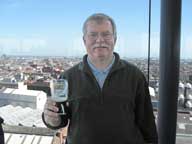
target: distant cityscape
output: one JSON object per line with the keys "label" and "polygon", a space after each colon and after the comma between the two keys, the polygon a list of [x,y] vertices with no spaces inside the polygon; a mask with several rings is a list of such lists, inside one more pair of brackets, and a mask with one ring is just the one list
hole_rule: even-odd
{"label": "distant cityscape", "polygon": [[[51,91],[49,86],[50,84],[50,80],[54,79],[58,79],[61,73],[80,62],[83,58],[73,57],[58,57],[54,56],[50,57],[44,56],[45,57],[35,56],[8,56],[4,54],[0,56],[0,89],[4,87],[9,88],[18,88],[18,82],[22,82],[27,85],[27,89],[38,90],[42,90],[49,96],[51,95]],[[192,85],[191,87],[192,81],[192,59],[181,59],[180,64],[179,91],[178,102],[179,106],[186,108],[192,108]],[[149,84],[149,88],[152,99],[158,99],[159,95],[158,96],[159,76],[159,60],[156,58],[150,58]],[[148,69],[148,58],[122,58],[127,61],[137,66],[144,74],[147,79]]]}
{"label": "distant cityscape", "polygon": [[[5,122],[5,126],[10,125],[33,127],[46,127],[42,121],[41,117],[46,99],[46,98],[51,96],[51,81],[59,78],[60,74],[80,62],[83,58],[75,57],[58,57],[50,56],[52,57],[28,56],[13,56],[1,55],[0,58],[0,116],[4,118]],[[178,105],[177,132],[187,134],[192,134],[192,59],[181,59],[180,62],[180,71],[179,86]],[[159,84],[159,60],[156,58],[151,58],[150,61],[149,89],[151,97],[154,110],[154,114],[157,120],[157,110],[159,94],[158,90]],[[125,60],[137,66],[144,74],[147,79],[148,69],[148,58],[122,58]]]}

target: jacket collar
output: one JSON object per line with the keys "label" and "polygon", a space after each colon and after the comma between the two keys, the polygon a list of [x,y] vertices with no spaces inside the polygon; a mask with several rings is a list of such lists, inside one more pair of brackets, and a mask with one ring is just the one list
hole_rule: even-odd
{"label": "jacket collar", "polygon": [[[115,61],[110,71],[110,73],[125,67],[125,62],[124,64],[120,58],[119,54],[115,52],[114,53],[115,57]],[[83,60],[80,64],[79,66],[79,70],[81,70],[87,73],[91,73],[91,69],[88,64],[87,59],[87,55],[88,57],[87,53],[85,56],[84,54]]]}

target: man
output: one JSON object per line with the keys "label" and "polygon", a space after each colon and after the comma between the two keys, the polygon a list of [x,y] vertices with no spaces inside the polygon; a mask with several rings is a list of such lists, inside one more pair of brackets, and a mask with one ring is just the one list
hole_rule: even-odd
{"label": "man", "polygon": [[83,40],[88,54],[84,56],[83,61],[78,64],[67,71],[65,73],[62,77],[67,79],[69,83],[69,102],[65,103],[65,107],[67,114],[63,116],[59,116],[57,113],[58,109],[52,100],[48,99],[45,105],[43,116],[44,123],[50,128],[55,129],[68,125],[68,133],[66,143],[69,144],[134,144],[157,143],[157,135],[154,117],[147,83],[142,73],[139,69],[125,61],[120,59],[119,55],[117,53],[113,52],[117,37],[116,34],[116,27],[114,22],[108,15],[98,13],[100,14],[94,14],[85,21],[83,28]]}

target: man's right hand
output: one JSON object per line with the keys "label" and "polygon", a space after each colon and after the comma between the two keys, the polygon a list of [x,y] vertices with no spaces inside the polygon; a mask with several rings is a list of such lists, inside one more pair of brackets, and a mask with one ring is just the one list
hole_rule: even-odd
{"label": "man's right hand", "polygon": [[44,115],[44,119],[46,123],[52,126],[59,126],[61,122],[61,118],[59,114],[57,113],[59,109],[58,108],[56,105],[56,102],[51,99],[52,98],[47,98],[47,100],[44,107],[44,113],[43,111]]}

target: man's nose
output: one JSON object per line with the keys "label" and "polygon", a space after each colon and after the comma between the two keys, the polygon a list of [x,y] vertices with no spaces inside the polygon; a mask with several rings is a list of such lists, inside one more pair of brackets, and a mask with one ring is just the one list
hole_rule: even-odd
{"label": "man's nose", "polygon": [[104,40],[103,36],[100,34],[98,34],[96,41],[97,42],[103,42]]}

